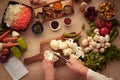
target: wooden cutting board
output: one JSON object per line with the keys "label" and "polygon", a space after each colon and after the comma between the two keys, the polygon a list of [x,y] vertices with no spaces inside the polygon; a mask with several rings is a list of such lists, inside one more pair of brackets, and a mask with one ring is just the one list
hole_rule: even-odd
{"label": "wooden cutting board", "polygon": [[[50,39],[48,40],[43,40],[40,45],[40,53],[34,56],[30,57],[24,59],[24,63],[27,65],[37,61],[41,61],[45,58],[44,57],[43,55],[46,50],[50,49],[50,41],[54,39]],[[56,68],[57,66],[61,66],[65,65],[65,61],[62,59],[60,59],[56,62],[55,63]],[[61,53],[62,56],[62,51],[57,51],[57,52]],[[56,37],[58,38],[53,38],[56,39],[60,39],[60,37]]]}

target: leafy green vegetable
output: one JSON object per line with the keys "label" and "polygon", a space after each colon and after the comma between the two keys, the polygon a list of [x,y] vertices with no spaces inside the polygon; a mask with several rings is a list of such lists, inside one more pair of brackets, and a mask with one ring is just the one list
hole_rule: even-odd
{"label": "leafy green vegetable", "polygon": [[114,19],[112,20],[113,26],[117,26],[120,25],[120,23],[118,19]]}
{"label": "leafy green vegetable", "polygon": [[109,34],[110,38],[110,42],[111,42],[116,38],[119,33],[118,29],[116,28],[118,27],[113,27],[110,32]]}
{"label": "leafy green vegetable", "polygon": [[97,53],[93,51],[89,52],[91,53],[86,54],[84,58],[82,60],[85,66],[86,66],[94,70],[102,70],[106,68],[104,67],[108,66],[106,65],[113,61],[118,60],[120,60],[120,49],[118,49],[115,45],[111,45],[111,47],[107,48],[105,53],[101,54]]}
{"label": "leafy green vegetable", "polygon": [[120,49],[118,49],[115,45],[111,45],[111,47],[107,48],[105,53],[103,55],[105,58],[106,59],[105,62],[108,63],[115,60],[120,60]]}
{"label": "leafy green vegetable", "polygon": [[100,54],[93,51],[89,52],[91,53],[86,54],[84,59],[81,60],[84,62],[84,65],[94,70],[101,70],[105,68],[106,67],[105,58],[102,54],[101,56]]}

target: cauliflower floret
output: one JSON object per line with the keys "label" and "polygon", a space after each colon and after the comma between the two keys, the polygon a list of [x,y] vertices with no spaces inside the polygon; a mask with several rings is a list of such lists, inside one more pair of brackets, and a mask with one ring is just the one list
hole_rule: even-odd
{"label": "cauliflower floret", "polygon": [[58,46],[59,44],[59,49],[66,49],[68,47],[66,42],[59,42]]}
{"label": "cauliflower floret", "polygon": [[63,49],[64,56],[68,56],[73,53],[73,50],[70,48],[65,48],[67,49]]}
{"label": "cauliflower floret", "polygon": [[59,48],[58,41],[56,40],[51,40],[50,45],[50,47],[54,49],[54,50],[58,50]]}
{"label": "cauliflower floret", "polygon": [[77,48],[77,43],[75,43],[74,44],[73,39],[70,39],[65,41],[67,43],[68,47],[71,47],[69,48],[73,49]]}
{"label": "cauliflower floret", "polygon": [[72,54],[68,57],[71,59],[78,59],[78,57],[76,55]]}
{"label": "cauliflower floret", "polygon": [[[55,62],[59,60],[59,58],[53,54],[53,53],[48,50],[47,49],[44,53],[44,58]],[[55,54],[59,54],[59,55],[61,54],[57,53]]]}
{"label": "cauliflower floret", "polygon": [[54,55],[52,55],[54,54],[49,51],[47,49],[44,53],[44,57],[45,59],[52,60]]}

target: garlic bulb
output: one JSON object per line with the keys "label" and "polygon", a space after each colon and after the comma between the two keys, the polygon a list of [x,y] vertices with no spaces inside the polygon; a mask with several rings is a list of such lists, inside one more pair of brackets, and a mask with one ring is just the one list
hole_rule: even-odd
{"label": "garlic bulb", "polygon": [[101,46],[100,42],[99,44],[98,42],[96,47],[98,50]]}
{"label": "garlic bulb", "polygon": [[82,40],[82,43],[83,47],[89,46],[88,45],[88,41],[89,40],[86,39]]}
{"label": "garlic bulb", "polygon": [[87,38],[89,43],[90,42],[93,40],[92,37],[89,37]]}
{"label": "garlic bulb", "polygon": [[89,47],[85,47],[87,48],[84,48],[85,53],[87,53],[91,51],[91,48]]}
{"label": "garlic bulb", "polygon": [[100,48],[100,53],[104,53],[105,51],[105,49],[104,48]]}
{"label": "garlic bulb", "polygon": [[96,41],[99,41],[100,37],[99,35],[95,35],[93,39]]}
{"label": "garlic bulb", "polygon": [[79,7],[79,9],[81,12],[85,11],[86,7],[87,7],[87,3],[86,2],[82,2]]}
{"label": "garlic bulb", "polygon": [[108,35],[105,36],[105,41],[108,42],[110,41],[110,36]]}
{"label": "garlic bulb", "polygon": [[94,33],[98,35],[99,33],[99,29],[95,29],[94,32]]}

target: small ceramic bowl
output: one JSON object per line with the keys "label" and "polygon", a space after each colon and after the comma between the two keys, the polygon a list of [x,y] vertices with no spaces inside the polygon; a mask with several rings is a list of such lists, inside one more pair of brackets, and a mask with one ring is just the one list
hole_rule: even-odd
{"label": "small ceramic bowl", "polygon": [[57,20],[54,20],[50,21],[50,22],[49,26],[50,24],[50,29],[53,31],[58,31],[61,27],[60,22]]}
{"label": "small ceramic bowl", "polygon": [[72,21],[71,18],[67,17],[65,19],[64,17],[64,22],[65,26],[71,26]]}
{"label": "small ceramic bowl", "polygon": [[37,21],[37,22],[32,25],[32,32],[36,34],[38,34],[42,33],[44,29],[42,24],[41,23]]}
{"label": "small ceramic bowl", "polygon": [[[105,20],[110,20],[115,18],[117,12],[117,8],[113,2],[109,1],[106,1],[102,2],[99,6],[99,16]],[[111,11],[111,12],[110,13],[110,11]],[[109,14],[109,15],[108,16],[108,14]]]}

